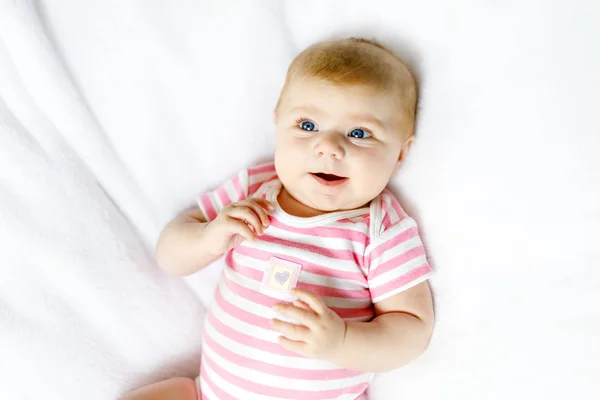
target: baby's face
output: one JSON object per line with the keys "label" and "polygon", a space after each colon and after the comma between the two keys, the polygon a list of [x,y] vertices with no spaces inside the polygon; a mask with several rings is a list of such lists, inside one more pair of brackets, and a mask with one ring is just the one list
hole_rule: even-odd
{"label": "baby's face", "polygon": [[399,164],[399,155],[407,136],[401,133],[402,127],[399,118],[399,107],[392,94],[361,85],[336,85],[324,80],[312,78],[299,78],[289,83],[276,112],[276,137],[275,166],[281,182],[290,195],[305,205],[320,211],[331,211],[353,209],[366,205],[384,189]]}

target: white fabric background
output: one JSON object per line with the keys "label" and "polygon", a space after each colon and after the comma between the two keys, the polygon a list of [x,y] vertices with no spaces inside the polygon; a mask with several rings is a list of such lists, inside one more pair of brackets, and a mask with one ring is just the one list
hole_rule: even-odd
{"label": "white fabric background", "polygon": [[600,130],[595,110],[600,101],[600,5],[591,1],[328,1],[234,1],[0,0],[0,397],[10,399],[113,399],[126,390],[171,376],[197,374],[203,308],[218,277],[220,263],[184,281],[159,272],[152,258],[153,245],[162,226],[180,210],[192,205],[194,195],[221,182],[241,168],[270,157],[273,141],[272,110],[291,57],[317,39],[351,35],[375,37],[396,50],[414,66],[422,84],[417,144],[394,184],[406,208],[418,219],[437,275],[433,280],[438,324],[429,351],[415,363],[375,379],[371,399],[487,399],[600,398],[597,379],[600,368]]}

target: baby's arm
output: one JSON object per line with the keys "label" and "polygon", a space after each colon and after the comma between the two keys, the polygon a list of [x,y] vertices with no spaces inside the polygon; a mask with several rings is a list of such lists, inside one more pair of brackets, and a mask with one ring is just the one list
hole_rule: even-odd
{"label": "baby's arm", "polygon": [[275,311],[301,322],[297,325],[277,318],[272,320],[273,327],[282,334],[280,344],[287,349],[309,357],[325,359],[344,368],[367,372],[382,372],[397,368],[408,363],[418,357],[427,347],[432,334],[434,319],[431,293],[427,281],[413,287],[379,302],[375,304],[376,317],[370,322],[345,322],[331,309],[326,306],[322,298],[304,290],[293,290],[292,294],[300,299],[292,304],[280,303],[275,306]]}
{"label": "baby's arm", "polygon": [[218,257],[209,253],[207,246],[202,243],[205,237],[204,232],[207,223],[200,209],[196,208],[191,210],[183,212],[166,225],[161,234],[158,240],[156,248],[156,258],[158,263],[161,268],[174,275],[182,276],[191,274],[205,267]]}
{"label": "baby's arm", "polygon": [[432,334],[434,322],[434,316],[431,291],[427,282],[423,282],[407,290],[392,296],[375,304],[376,318],[369,322],[347,322],[344,343],[340,352],[332,361],[345,368],[371,372],[382,372],[394,369],[406,364],[415,359],[424,352],[428,345]]}
{"label": "baby's arm", "polygon": [[250,199],[230,204],[223,208],[213,221],[207,223],[202,211],[198,208],[183,212],[169,223],[163,230],[158,240],[156,254],[157,262],[161,268],[172,274],[180,276],[192,274],[200,270],[221,256],[229,249],[236,246],[244,240],[252,240],[258,235],[262,235],[264,228],[270,223],[267,214],[272,208],[268,201],[260,199]]}

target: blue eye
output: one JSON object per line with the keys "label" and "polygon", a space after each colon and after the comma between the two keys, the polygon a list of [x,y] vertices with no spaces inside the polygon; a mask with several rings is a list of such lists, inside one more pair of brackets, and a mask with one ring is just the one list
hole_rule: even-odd
{"label": "blue eye", "polygon": [[316,129],[316,127],[314,123],[310,121],[306,120],[305,120],[301,122],[300,123],[300,127],[302,130],[309,131],[315,131]]}
{"label": "blue eye", "polygon": [[362,129],[358,128],[355,128],[348,133],[348,136],[352,138],[360,138],[358,139],[368,138],[372,136],[367,132]]}

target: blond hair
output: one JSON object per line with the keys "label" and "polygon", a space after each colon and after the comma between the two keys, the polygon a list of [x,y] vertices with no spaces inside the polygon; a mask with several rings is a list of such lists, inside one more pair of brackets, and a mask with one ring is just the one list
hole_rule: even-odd
{"label": "blond hair", "polygon": [[407,125],[410,137],[414,132],[418,92],[416,80],[410,70],[396,54],[376,41],[362,38],[351,37],[344,39],[330,40],[316,43],[306,49],[295,58],[288,69],[286,79],[277,106],[278,107],[285,91],[293,78],[312,77],[326,80],[334,84],[345,85],[364,85],[371,86],[379,90],[391,91],[399,101],[399,111]]}

